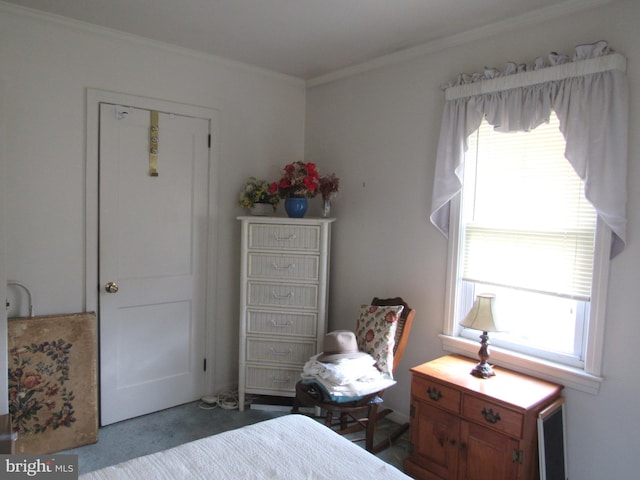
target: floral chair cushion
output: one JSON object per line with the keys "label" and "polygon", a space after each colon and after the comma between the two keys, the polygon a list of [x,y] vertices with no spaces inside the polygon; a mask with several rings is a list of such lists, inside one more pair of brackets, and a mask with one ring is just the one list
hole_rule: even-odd
{"label": "floral chair cushion", "polygon": [[376,361],[376,367],[390,378],[393,378],[393,354],[395,343],[395,335],[398,323],[403,306],[386,306],[362,305],[360,309],[360,313],[357,324],[356,333],[359,349],[371,355]]}

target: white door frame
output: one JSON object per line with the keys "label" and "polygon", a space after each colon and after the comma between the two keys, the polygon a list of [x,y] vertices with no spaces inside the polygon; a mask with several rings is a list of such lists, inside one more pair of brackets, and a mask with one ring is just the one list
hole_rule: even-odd
{"label": "white door frame", "polygon": [[98,246],[99,242],[99,190],[99,103],[109,103],[136,107],[152,110],[166,111],[168,105],[172,113],[210,120],[211,146],[209,153],[209,173],[208,230],[206,316],[205,326],[206,330],[205,354],[207,359],[207,369],[205,373],[205,388],[207,392],[213,392],[215,383],[215,349],[215,312],[217,303],[216,290],[217,237],[218,231],[218,204],[217,200],[219,143],[218,136],[219,129],[218,111],[214,109],[149,98],[88,88],[86,94],[86,162],[85,197],[85,311],[94,311],[99,316],[99,280],[98,275],[99,253]]}

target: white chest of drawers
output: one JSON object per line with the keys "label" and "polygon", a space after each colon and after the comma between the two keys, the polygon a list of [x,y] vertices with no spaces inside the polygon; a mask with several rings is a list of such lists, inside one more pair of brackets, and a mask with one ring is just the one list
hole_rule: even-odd
{"label": "white chest of drawers", "polygon": [[293,397],[304,363],[314,354],[321,350],[326,328],[328,292],[330,237],[331,218],[290,219],[283,217],[244,217],[237,217],[241,222],[242,233],[241,258],[239,372],[239,399],[240,411],[244,409],[246,393]]}

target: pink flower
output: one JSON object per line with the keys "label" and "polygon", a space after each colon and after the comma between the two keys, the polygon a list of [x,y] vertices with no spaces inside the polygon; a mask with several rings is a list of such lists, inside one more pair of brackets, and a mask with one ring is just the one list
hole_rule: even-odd
{"label": "pink flower", "polygon": [[369,343],[374,339],[375,335],[374,331],[371,329],[370,329],[366,332],[365,336],[365,340],[368,344]]}
{"label": "pink flower", "polygon": [[48,396],[53,396],[58,394],[59,390],[59,385],[56,384],[51,386],[47,389],[46,394]]}
{"label": "pink flower", "polygon": [[283,169],[281,177],[278,181],[273,183],[271,189],[277,189],[281,198],[285,198],[289,196],[294,196],[311,198],[315,196],[318,190],[319,184],[319,176],[316,165],[311,162],[306,163],[298,161],[286,165]]}

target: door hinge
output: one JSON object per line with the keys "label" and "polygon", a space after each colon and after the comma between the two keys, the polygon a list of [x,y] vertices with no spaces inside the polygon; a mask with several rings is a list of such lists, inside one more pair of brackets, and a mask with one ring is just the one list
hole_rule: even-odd
{"label": "door hinge", "polygon": [[204,358],[203,365],[203,370],[206,371],[207,369],[207,360],[208,359]]}
{"label": "door hinge", "polygon": [[413,443],[411,441],[408,446],[408,453],[411,454],[413,453],[414,447]]}
{"label": "door hinge", "polygon": [[415,417],[415,407],[412,403],[410,406],[410,417],[413,418]]}
{"label": "door hinge", "polygon": [[524,458],[524,451],[522,450],[518,450],[514,449],[512,455],[512,461],[515,463],[523,464]]}
{"label": "door hinge", "polygon": [[208,137],[208,142],[207,140],[209,150],[211,147],[211,134],[209,134]]}

